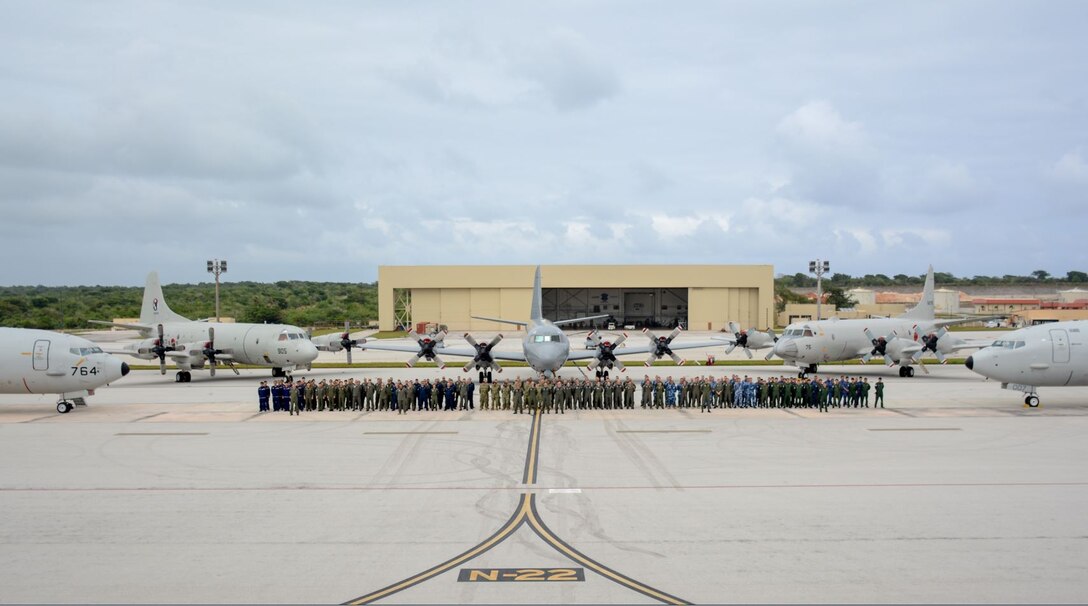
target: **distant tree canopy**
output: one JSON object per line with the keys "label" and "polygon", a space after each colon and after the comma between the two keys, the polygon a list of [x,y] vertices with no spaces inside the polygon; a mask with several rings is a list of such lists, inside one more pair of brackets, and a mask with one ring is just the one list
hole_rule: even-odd
{"label": "distant tree canopy", "polygon": [[[332,283],[285,281],[272,284],[249,282],[225,283],[220,286],[220,315],[246,322],[284,322],[302,327],[342,325],[345,320],[358,324],[377,319],[377,284]],[[0,288],[0,326],[49,329],[54,330],[94,327],[88,320],[107,320],[139,317],[143,287],[79,286],[73,287],[17,286]],[[209,284],[164,285],[164,297],[175,312],[192,319],[213,318],[215,314],[214,285]]]}
{"label": "distant tree canopy", "polygon": [[[1078,271],[1068,271],[1064,278],[1053,276],[1045,270],[1037,270],[1026,276],[1008,274],[1001,276],[993,276],[977,275],[973,277],[958,277],[946,272],[934,272],[934,279],[937,284],[952,286],[1016,284],[1059,283],[1079,284],[1088,283],[1088,272]],[[891,277],[883,274],[868,274],[856,277],[840,273],[836,273],[824,278],[824,284],[842,288],[904,286],[919,286],[924,284],[925,274],[910,276],[901,273]],[[817,285],[815,276],[799,272],[791,275],[783,275],[775,279],[776,283],[791,288],[813,288]]]}

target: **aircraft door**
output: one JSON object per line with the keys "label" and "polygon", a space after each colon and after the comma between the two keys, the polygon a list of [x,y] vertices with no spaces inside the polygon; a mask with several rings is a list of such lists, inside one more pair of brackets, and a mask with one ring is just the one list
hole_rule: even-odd
{"label": "aircraft door", "polygon": [[1069,345],[1067,331],[1060,329],[1049,330],[1052,344],[1053,356],[1053,363],[1068,363],[1070,359]]}
{"label": "aircraft door", "polygon": [[36,340],[34,344],[32,363],[33,370],[40,371],[47,371],[49,368],[48,360],[49,360],[50,340]]}

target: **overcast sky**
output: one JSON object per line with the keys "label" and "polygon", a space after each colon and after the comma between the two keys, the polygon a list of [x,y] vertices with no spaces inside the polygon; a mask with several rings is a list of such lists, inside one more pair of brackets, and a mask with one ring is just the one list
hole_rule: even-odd
{"label": "overcast sky", "polygon": [[0,256],[0,284],[141,284],[148,270],[158,269],[166,283],[206,281],[205,259],[229,259],[228,280],[374,281],[380,264],[771,263],[780,274],[806,270],[809,259],[826,258],[841,273],[921,274],[928,264],[957,275],[1088,271],[1088,2],[505,2],[155,2],[0,2]]}

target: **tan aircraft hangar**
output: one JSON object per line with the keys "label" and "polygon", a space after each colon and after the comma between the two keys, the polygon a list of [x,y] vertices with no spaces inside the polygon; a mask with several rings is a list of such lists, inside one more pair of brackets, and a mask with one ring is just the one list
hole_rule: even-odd
{"label": "tan aircraft hangar", "polygon": [[[670,327],[679,322],[688,330],[720,330],[733,320],[744,327],[768,328],[774,324],[774,298],[773,265],[542,265],[543,314],[551,320],[610,314],[618,329],[643,326]],[[430,323],[447,326],[449,330],[511,331],[515,327],[470,317],[485,316],[516,320],[528,320],[535,266],[526,265],[484,266],[379,266],[379,325],[381,330]],[[605,327],[605,321],[598,320],[595,325]],[[571,328],[589,328],[588,324]]]}

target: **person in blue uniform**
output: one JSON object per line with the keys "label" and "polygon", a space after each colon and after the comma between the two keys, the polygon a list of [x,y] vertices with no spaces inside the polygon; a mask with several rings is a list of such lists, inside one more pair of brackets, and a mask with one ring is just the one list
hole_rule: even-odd
{"label": "person in blue uniform", "polygon": [[269,410],[270,389],[265,381],[261,381],[258,389],[259,411],[264,412]]}

